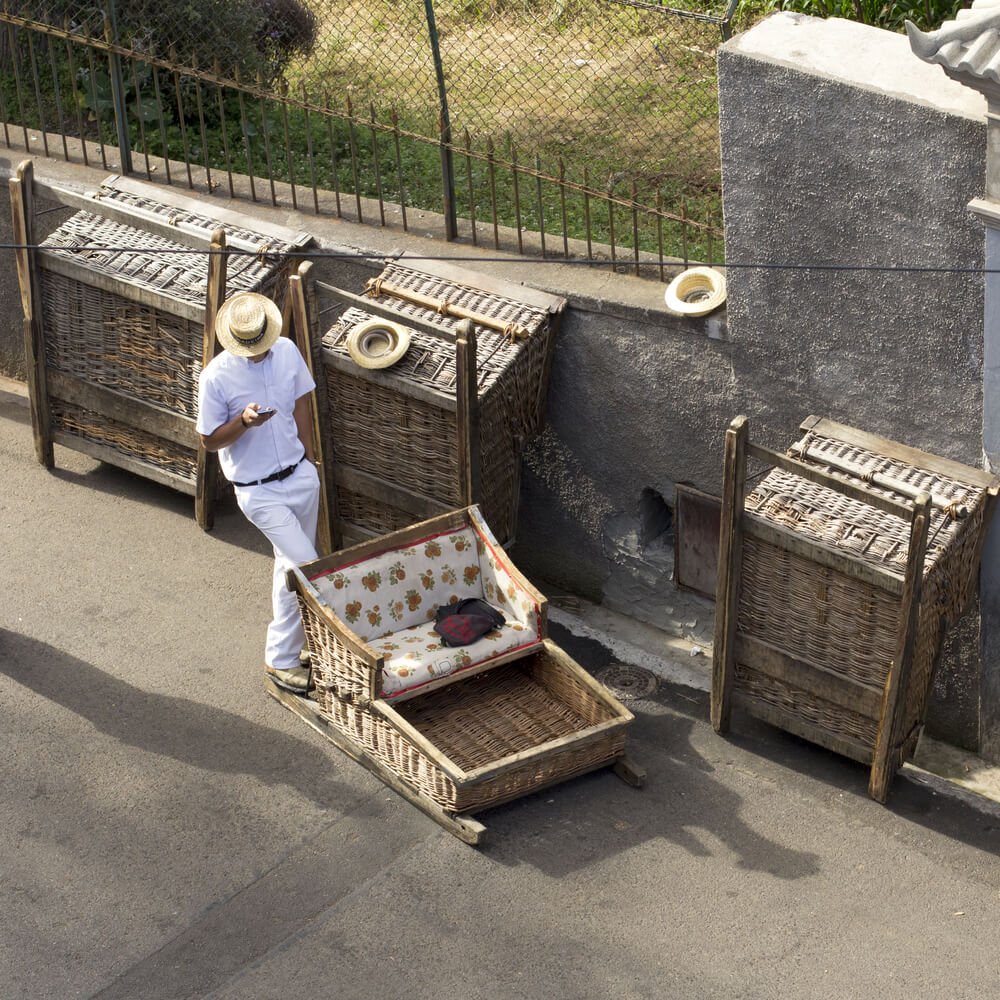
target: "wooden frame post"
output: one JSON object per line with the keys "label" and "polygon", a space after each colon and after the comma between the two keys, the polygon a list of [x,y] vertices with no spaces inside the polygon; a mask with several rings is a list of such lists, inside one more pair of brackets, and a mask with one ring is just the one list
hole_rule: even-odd
{"label": "wooden frame post", "polygon": [[923,570],[930,520],[931,496],[925,492],[919,495],[914,502],[904,586],[900,607],[900,617],[897,635],[895,657],[888,670],[884,687],[869,784],[869,795],[884,804],[893,777],[901,762],[899,758],[899,743],[903,736],[901,704],[907,691],[920,608]]}
{"label": "wooden frame post", "polygon": [[[224,228],[220,227],[213,232],[210,247],[203,337],[202,368],[206,367],[219,350],[214,328],[217,314],[225,298],[227,275],[226,237]],[[217,456],[207,453],[199,438],[197,462],[195,505],[196,521],[203,530],[210,531],[214,525],[214,507],[217,491],[218,461]]]}
{"label": "wooden frame post", "polygon": [[458,326],[456,344],[456,416],[458,437],[459,479],[462,490],[462,504],[467,506],[478,503],[480,498],[481,444],[477,367],[477,345],[475,329],[470,320],[465,320]]}
{"label": "wooden frame post", "polygon": [[748,419],[741,415],[733,420],[725,433],[724,456],[724,481],[721,517],[711,696],[711,721],[716,732],[725,733],[729,730],[735,663],[736,625],[742,557],[742,521],[744,506],[748,436]]}
{"label": "wooden frame post", "polygon": [[9,182],[14,243],[18,244],[15,256],[23,313],[23,333],[31,418],[36,456],[40,464],[51,470],[54,465],[54,456],[45,363],[44,338],[41,315],[39,282],[34,248],[34,191],[33,162],[29,159],[21,162]]}
{"label": "wooden frame post", "polygon": [[[314,360],[315,329],[317,312],[314,299],[315,289],[311,276],[312,264],[306,260],[300,264],[296,274],[290,275],[286,304],[290,303],[292,321],[289,328],[292,338],[297,345],[312,376],[316,381],[316,368]],[[330,487],[323,445],[323,424],[320,411],[320,395],[325,400],[324,387],[318,381],[316,390],[311,396],[311,407],[314,451],[317,459],[320,485],[320,502],[316,541],[319,557],[327,556],[334,551],[333,538],[336,531],[330,503]],[[319,374],[322,380],[324,373],[321,365]]]}

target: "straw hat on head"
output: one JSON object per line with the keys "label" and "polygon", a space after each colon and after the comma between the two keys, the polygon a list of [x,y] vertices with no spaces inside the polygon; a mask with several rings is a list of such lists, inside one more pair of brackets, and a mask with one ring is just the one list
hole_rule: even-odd
{"label": "straw hat on head", "polygon": [[254,357],[264,353],[271,348],[281,334],[283,324],[281,311],[273,301],[264,295],[253,292],[241,292],[233,295],[222,304],[216,317],[215,332],[220,345],[229,352],[239,357]]}

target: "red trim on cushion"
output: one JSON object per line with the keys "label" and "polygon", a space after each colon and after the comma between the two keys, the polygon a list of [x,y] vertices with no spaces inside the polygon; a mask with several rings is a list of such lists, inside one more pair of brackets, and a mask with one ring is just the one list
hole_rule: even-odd
{"label": "red trim on cushion", "polygon": [[[374,555],[370,555],[314,575],[306,578],[311,582],[326,576],[343,571],[393,552],[398,552],[421,545],[440,537],[457,534],[466,529],[460,528],[441,532],[416,540],[405,545],[387,549]],[[472,525],[466,525],[476,533]]]}
{"label": "red trim on cushion", "polygon": [[[454,671],[444,676],[451,678],[465,671],[489,662],[494,659],[538,645],[539,640],[529,642],[497,653]],[[417,690],[442,678],[433,678],[419,684],[403,688],[389,695],[383,694],[383,700],[389,700],[401,694]]]}
{"label": "red trim on cushion", "polygon": [[[497,553],[496,549],[491,543],[482,533],[474,522],[470,522],[470,527],[475,535],[482,540],[483,544],[490,550],[497,562],[503,565],[504,562]],[[537,626],[537,640],[542,642],[541,619],[540,607],[537,601],[532,600],[536,616]],[[531,596],[519,582],[511,574],[511,581],[516,588],[527,596]],[[504,555],[506,558],[506,551]]]}

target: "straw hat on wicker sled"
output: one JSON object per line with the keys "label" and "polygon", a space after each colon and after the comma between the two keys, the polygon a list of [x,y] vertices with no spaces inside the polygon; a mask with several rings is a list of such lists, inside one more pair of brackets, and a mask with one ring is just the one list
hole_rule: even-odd
{"label": "straw hat on wicker sled", "polygon": [[372,318],[355,325],[348,335],[346,345],[351,358],[361,367],[369,369],[378,369],[390,367],[401,359],[410,345],[411,331],[400,324],[377,318]]}
{"label": "straw hat on wicker sled", "polygon": [[254,357],[268,351],[280,336],[283,324],[281,311],[273,301],[260,293],[250,292],[241,292],[233,295],[222,304],[216,317],[215,332],[220,345],[229,352],[240,357]]}

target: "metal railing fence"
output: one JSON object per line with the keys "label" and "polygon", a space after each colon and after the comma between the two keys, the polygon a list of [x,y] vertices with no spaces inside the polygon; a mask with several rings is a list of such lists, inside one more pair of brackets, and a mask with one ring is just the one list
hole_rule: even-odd
{"label": "metal railing fence", "polygon": [[28,130],[38,130],[45,154],[106,164],[112,147],[123,171],[190,186],[224,184],[236,195],[235,177],[247,175],[251,197],[385,225],[388,211],[408,230],[414,209],[442,214],[447,238],[548,255],[611,260],[638,273],[664,277],[674,260],[715,260],[722,256],[715,48],[727,33],[735,0],[716,12],[693,0],[691,10],[631,0],[224,0],[196,3],[175,0],[5,0],[0,7],[0,114],[3,142],[33,148]]}

